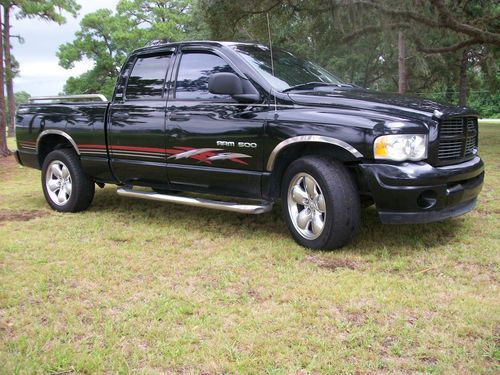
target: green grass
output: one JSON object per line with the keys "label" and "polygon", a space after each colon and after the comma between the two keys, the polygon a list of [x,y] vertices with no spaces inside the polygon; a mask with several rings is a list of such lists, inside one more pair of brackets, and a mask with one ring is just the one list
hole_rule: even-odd
{"label": "green grass", "polygon": [[500,125],[500,119],[480,119],[479,122],[480,125]]}
{"label": "green grass", "polygon": [[379,223],[374,208],[364,211],[361,234],[354,244],[334,252],[307,251],[292,242],[277,207],[268,215],[250,216],[117,197],[112,186],[98,191],[90,210],[76,214],[59,214],[48,209],[40,189],[40,172],[3,162],[0,166],[0,216],[17,219],[0,222],[0,374],[73,372],[78,373],[267,373],[271,374],[310,373],[406,373],[459,374],[498,373],[500,361],[499,240],[500,131],[493,125],[481,125],[481,154],[486,162],[487,178],[476,210],[465,216],[437,224],[406,226],[386,226]]}

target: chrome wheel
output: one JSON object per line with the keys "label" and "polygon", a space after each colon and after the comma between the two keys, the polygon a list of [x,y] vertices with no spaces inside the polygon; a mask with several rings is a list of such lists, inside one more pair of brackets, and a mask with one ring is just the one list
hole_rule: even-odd
{"label": "chrome wheel", "polygon": [[316,180],[310,175],[306,173],[298,173],[291,181],[288,190],[288,197],[287,201],[289,216],[297,232],[304,238],[309,240],[313,240],[319,237],[322,233],[325,225],[326,215],[326,206],[324,194]]}
{"label": "chrome wheel", "polygon": [[70,199],[72,192],[72,179],[69,170],[65,164],[57,159],[51,162],[46,171],[45,180],[47,192],[52,202],[59,206],[65,205]]}

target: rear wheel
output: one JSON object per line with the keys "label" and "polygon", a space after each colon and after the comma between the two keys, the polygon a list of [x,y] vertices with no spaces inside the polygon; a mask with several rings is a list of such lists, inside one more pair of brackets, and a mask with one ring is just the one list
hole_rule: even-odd
{"label": "rear wheel", "polygon": [[350,242],[359,229],[360,217],[360,204],[359,195],[352,177],[342,164],[324,156],[308,156],[297,160],[291,164],[284,174],[281,193],[283,212],[287,225],[296,242],[305,247],[316,249],[332,249],[340,247]]}
{"label": "rear wheel", "polygon": [[42,185],[44,194],[48,203],[54,210],[62,212],[76,212],[84,210],[89,206],[92,201],[95,191],[95,184],[84,172],[79,159],[73,150],[69,149],[62,149],[50,152],[45,159],[42,168]]}

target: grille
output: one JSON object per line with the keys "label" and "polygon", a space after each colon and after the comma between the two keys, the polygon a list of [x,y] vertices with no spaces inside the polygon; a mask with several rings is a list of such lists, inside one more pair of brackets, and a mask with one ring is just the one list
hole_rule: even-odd
{"label": "grille", "polygon": [[467,139],[466,144],[466,148],[465,155],[468,156],[472,155],[475,153],[476,145],[476,141],[475,137],[473,138],[471,138]]}
{"label": "grille", "polygon": [[462,154],[462,141],[447,140],[443,140],[440,142],[439,153],[439,159],[443,160],[446,159],[453,159],[460,158]]}
{"label": "grille", "polygon": [[442,121],[440,125],[440,135],[438,155],[438,160],[445,162],[451,162],[455,160],[460,160],[475,155],[477,152],[477,138],[478,133],[477,128],[477,119],[473,117],[454,117]]}
{"label": "grille", "polygon": [[452,119],[444,120],[441,126],[441,137],[462,136],[464,132],[464,130],[463,119],[461,118],[456,118]]}

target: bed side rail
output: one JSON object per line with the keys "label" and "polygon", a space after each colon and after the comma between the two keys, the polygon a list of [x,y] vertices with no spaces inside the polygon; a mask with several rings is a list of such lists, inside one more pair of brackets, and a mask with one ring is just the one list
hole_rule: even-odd
{"label": "bed side rail", "polygon": [[55,96],[45,96],[33,97],[29,98],[29,103],[42,102],[50,101],[55,102],[61,103],[68,102],[75,102],[82,101],[80,102],[91,101],[95,101],[108,102],[108,99],[104,95],[100,94],[85,94],[83,95],[77,95]]}

